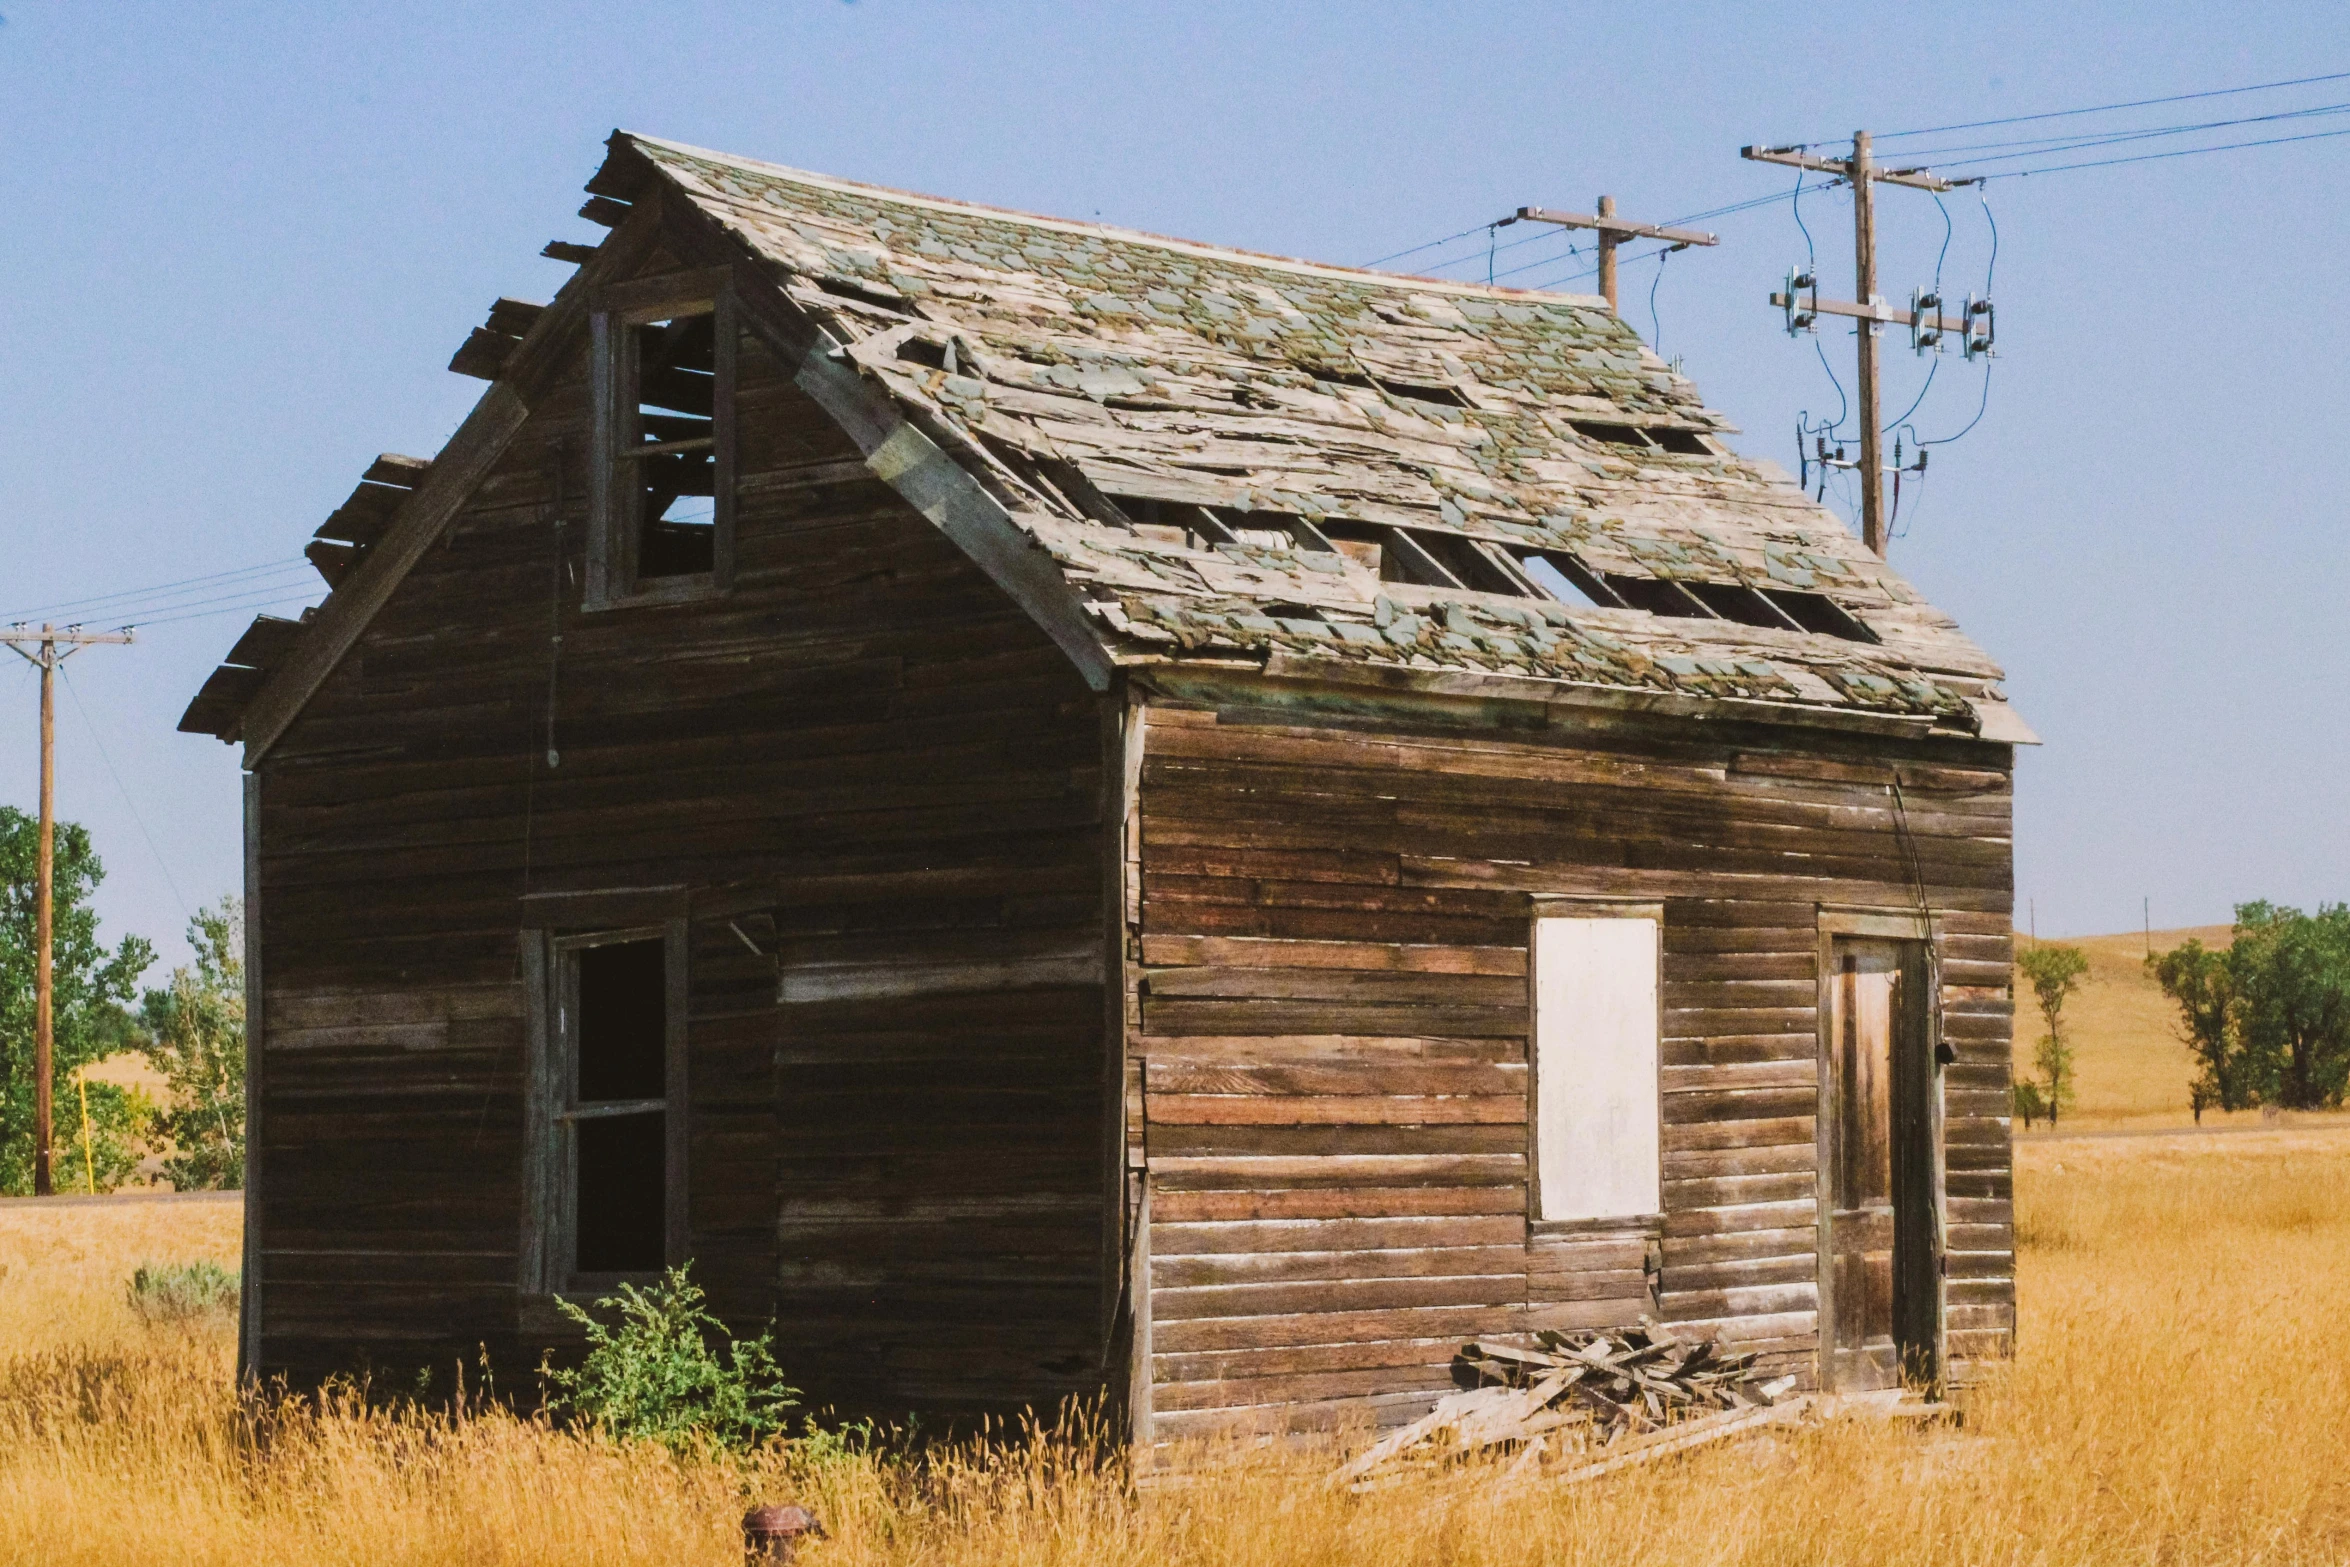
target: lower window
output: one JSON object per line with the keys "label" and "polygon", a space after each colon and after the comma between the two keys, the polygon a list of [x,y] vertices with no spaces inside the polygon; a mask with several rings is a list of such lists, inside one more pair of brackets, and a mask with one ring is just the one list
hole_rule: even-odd
{"label": "lower window", "polygon": [[542,992],[530,1120],[533,1212],[526,1261],[540,1290],[559,1291],[654,1274],[683,1255],[683,929],[673,926],[540,938]]}

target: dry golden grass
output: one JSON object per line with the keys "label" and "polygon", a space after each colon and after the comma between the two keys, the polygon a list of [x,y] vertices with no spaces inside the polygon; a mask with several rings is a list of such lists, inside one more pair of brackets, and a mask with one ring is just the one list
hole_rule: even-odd
{"label": "dry golden grass", "polygon": [[2331,1198],[2350,1181],[2350,1140],[2312,1131],[2221,1137],[2155,1136],[2031,1146],[2021,1153],[2022,1321],[2019,1358],[1967,1397],[1967,1428],[1921,1432],[1854,1423],[1715,1449],[1576,1489],[1504,1488],[1486,1469],[1355,1498],[1320,1487],[1327,1459],[1232,1449],[1189,1455],[1199,1480],[1136,1494],[1042,1441],[908,1467],[767,1457],[748,1472],[578,1439],[497,1413],[462,1419],[294,1407],[253,1427],[230,1398],[227,1331],[149,1330],[119,1306],[122,1277],[138,1260],[228,1253],[234,1205],[121,1203],[0,1212],[0,1563],[436,1567],[446,1564],[726,1564],[738,1560],[731,1529],[746,1499],[803,1500],[834,1535],[802,1557],[812,1567],[896,1564],[1268,1564],[1583,1564],[2318,1563],[2350,1555],[2350,1479],[2334,1443],[2350,1417],[2350,1219]]}

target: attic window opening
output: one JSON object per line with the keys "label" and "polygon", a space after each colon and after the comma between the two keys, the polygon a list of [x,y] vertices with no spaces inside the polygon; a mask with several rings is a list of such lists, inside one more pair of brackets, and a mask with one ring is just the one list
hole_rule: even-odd
{"label": "attic window opening", "polygon": [[592,316],[596,421],[588,595],[591,608],[650,593],[663,597],[726,585],[732,560],[734,367],[739,329],[724,285],[691,287],[689,279],[650,279],[612,289],[617,308],[598,309]]}

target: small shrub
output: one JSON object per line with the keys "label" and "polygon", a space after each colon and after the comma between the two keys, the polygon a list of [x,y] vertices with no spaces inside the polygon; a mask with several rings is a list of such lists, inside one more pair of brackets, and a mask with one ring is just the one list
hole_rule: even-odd
{"label": "small shrub", "polygon": [[[581,1417],[618,1439],[653,1441],[680,1453],[717,1447],[744,1451],[785,1430],[786,1411],[798,1405],[798,1390],[787,1385],[771,1354],[771,1335],[737,1340],[704,1309],[705,1294],[688,1277],[688,1266],[672,1268],[648,1291],[627,1284],[595,1305],[619,1312],[619,1326],[608,1328],[579,1306],[558,1300],[559,1309],[584,1327],[590,1351],[576,1371],[543,1368],[553,1409]],[[724,1344],[723,1361],[712,1345]]]}
{"label": "small shrub", "polygon": [[180,1265],[143,1264],[134,1271],[127,1287],[128,1302],[134,1311],[150,1324],[191,1323],[212,1316],[233,1316],[240,1306],[241,1276],[208,1259]]}

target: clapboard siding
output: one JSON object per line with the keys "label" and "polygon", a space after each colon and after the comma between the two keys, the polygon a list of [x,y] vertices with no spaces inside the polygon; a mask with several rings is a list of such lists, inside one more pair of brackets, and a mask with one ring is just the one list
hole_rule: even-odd
{"label": "clapboard siding", "polygon": [[[759,350],[743,364],[743,467],[734,590],[680,605],[580,612],[588,410],[578,372],[544,399],[467,506],[260,765],[260,912],[267,978],[259,1370],[310,1379],[357,1366],[471,1365],[481,1345],[515,1387],[564,1328],[518,1292],[526,1010],[518,939],[524,894],[677,886],[690,913],[690,1253],[721,1314],[748,1326],[775,1322],[778,1354],[798,1384],[845,1411],[1005,1412],[1100,1388],[1104,1376],[1100,1108],[1104,1040],[1100,718],[1096,699],[1043,634],[935,530],[856,464],[856,448]],[[550,688],[559,766],[546,765]]]}
{"label": "clapboard siding", "polygon": [[[1980,747],[1967,768],[1929,762],[1916,742],[1820,739],[1800,753],[1787,737],[1622,720],[1530,741],[1401,720],[1315,721],[1242,696],[1218,712],[1159,703],[1148,710],[1141,762],[1128,1048],[1143,1061],[1129,1094],[1151,1180],[1152,1405],[1157,1436],[1407,1419],[1450,1385],[1447,1364],[1463,1336],[1628,1322],[1645,1312],[1733,1336],[1774,1365],[1809,1375],[1816,1363],[1817,950],[1821,904],[1913,908],[1922,893],[1935,917],[1947,1036],[1960,1057],[1947,1082],[1952,1351],[1963,1358],[1997,1352],[2013,1322],[2012,1221],[2006,1210],[2010,790],[2003,748]],[[1664,903],[1662,1234],[1530,1235],[1526,1219],[1526,944],[1531,892],[1634,896]],[[1899,766],[1915,881],[1884,783]]]}

